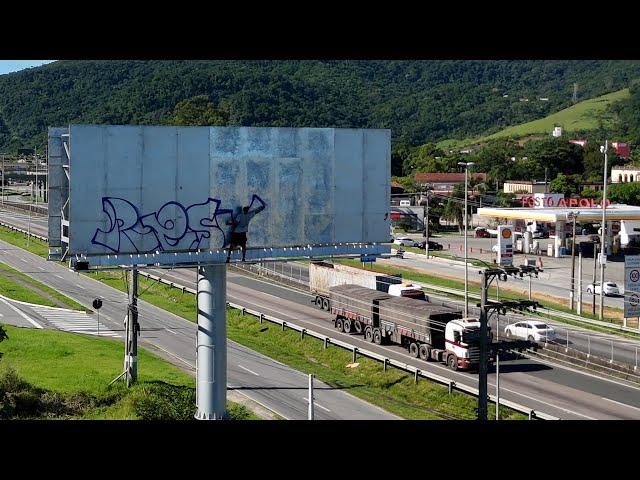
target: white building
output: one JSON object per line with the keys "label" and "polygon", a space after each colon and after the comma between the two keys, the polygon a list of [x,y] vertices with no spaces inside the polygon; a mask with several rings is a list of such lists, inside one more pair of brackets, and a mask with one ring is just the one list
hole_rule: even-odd
{"label": "white building", "polygon": [[635,182],[640,180],[638,176],[640,173],[640,166],[634,166],[628,165],[626,166],[620,166],[612,167],[611,172],[611,177],[612,183],[622,183]]}

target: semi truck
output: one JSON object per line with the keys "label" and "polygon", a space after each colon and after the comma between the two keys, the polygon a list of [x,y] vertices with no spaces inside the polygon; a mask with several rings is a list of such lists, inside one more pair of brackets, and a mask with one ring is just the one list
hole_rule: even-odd
{"label": "semi truck", "polygon": [[427,297],[422,289],[409,282],[403,282],[401,275],[387,275],[339,264],[333,264],[321,261],[309,263],[309,282],[310,290],[314,297],[313,302],[321,309],[330,311],[330,288],[335,286],[348,284],[364,287],[396,296],[409,297],[419,300],[428,301]]}
{"label": "semi truck", "polygon": [[[428,361],[433,360],[446,364],[451,369],[476,370],[479,364],[480,342],[480,322],[476,319],[463,318],[461,311],[444,305],[437,305],[407,297],[393,296],[387,293],[358,285],[346,284],[329,287],[330,297],[330,311],[335,316],[334,325],[340,332],[362,334],[366,340],[379,345],[386,343],[396,344],[406,348],[412,356]],[[488,343],[491,337],[490,331],[488,327]]]}

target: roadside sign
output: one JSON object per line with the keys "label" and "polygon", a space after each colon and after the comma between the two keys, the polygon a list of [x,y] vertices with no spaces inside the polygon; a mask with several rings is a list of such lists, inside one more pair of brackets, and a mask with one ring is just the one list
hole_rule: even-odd
{"label": "roadside sign", "polygon": [[498,233],[497,237],[498,243],[498,256],[497,263],[500,265],[513,265],[513,233],[511,227],[506,225],[502,225],[498,227]]}
{"label": "roadside sign", "polygon": [[363,263],[372,262],[376,262],[376,257],[372,255],[368,255],[362,254],[360,258],[360,261]]}
{"label": "roadside sign", "polygon": [[625,260],[624,305],[624,318],[640,317],[640,255],[635,255],[633,256],[625,256]]}

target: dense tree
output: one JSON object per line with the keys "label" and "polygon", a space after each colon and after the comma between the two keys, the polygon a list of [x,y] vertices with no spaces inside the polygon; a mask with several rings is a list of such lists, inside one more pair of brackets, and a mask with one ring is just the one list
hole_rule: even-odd
{"label": "dense tree", "polygon": [[451,197],[446,202],[441,217],[448,221],[454,221],[458,223],[459,231],[462,232],[464,227],[464,199],[465,193],[463,184],[455,184]]}
{"label": "dense tree", "polygon": [[[572,83],[579,80],[581,98],[589,98],[628,86],[633,79],[640,77],[640,61],[531,61],[525,60],[491,61],[323,61],[279,61],[59,61],[40,67],[0,76],[0,115],[8,131],[0,135],[0,149],[4,151],[24,146],[45,147],[47,126],[75,123],[122,124],[166,124],[179,102],[206,94],[215,109],[226,109],[229,125],[310,127],[387,128],[391,130],[393,145],[401,143],[412,147],[449,138],[465,138],[494,132],[508,126],[539,118],[570,105]],[[636,98],[615,114],[629,120],[629,133],[638,131]],[[404,156],[399,152],[394,161],[394,173],[398,174]],[[537,101],[538,96],[548,97],[549,101]],[[520,102],[519,97],[528,97],[530,102]]]}
{"label": "dense tree", "polygon": [[556,178],[552,180],[549,184],[549,189],[551,193],[562,193],[565,197],[569,197],[573,195],[577,195],[580,191],[580,185],[581,177],[578,175],[567,175],[559,173]]}
{"label": "dense tree", "polygon": [[176,105],[171,116],[167,120],[167,125],[202,126],[222,126],[227,125],[229,118],[228,112],[224,110],[220,110],[215,108],[208,95],[199,95],[189,99],[183,100]]}
{"label": "dense tree", "polygon": [[620,203],[630,205],[640,206],[640,182],[630,182],[628,183],[611,184],[607,192],[607,198],[615,203]]}

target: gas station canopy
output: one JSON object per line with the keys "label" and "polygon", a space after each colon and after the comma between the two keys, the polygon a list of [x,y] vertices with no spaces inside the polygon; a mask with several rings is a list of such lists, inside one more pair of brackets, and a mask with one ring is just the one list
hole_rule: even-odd
{"label": "gas station canopy", "polygon": [[[577,214],[580,222],[597,222],[602,220],[602,210],[599,206],[595,208],[579,207],[566,208],[562,207],[555,207],[553,208],[479,208],[477,212],[479,216],[488,217],[494,217],[512,219],[533,220],[547,222],[572,221],[570,213]],[[606,207],[606,216],[608,221],[621,220],[640,220],[640,207],[620,204],[613,204]]]}

